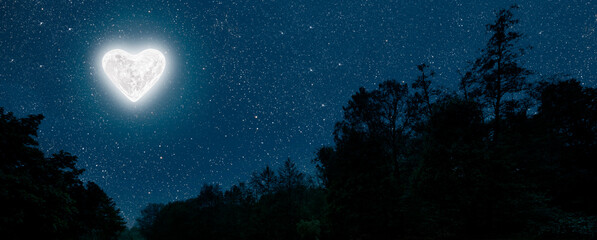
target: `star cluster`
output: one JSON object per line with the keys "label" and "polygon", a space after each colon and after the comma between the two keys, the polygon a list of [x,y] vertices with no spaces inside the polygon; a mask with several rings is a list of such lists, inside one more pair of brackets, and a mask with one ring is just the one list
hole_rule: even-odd
{"label": "star cluster", "polygon": [[[46,116],[39,131],[40,147],[48,154],[63,149],[79,157],[79,167],[85,168],[84,180],[97,182],[114,200],[130,225],[147,203],[187,199],[197,195],[202,183],[218,183],[226,187],[249,178],[251,173],[268,165],[276,167],[289,156],[306,172],[313,172],[311,161],[317,148],[331,143],[334,122],[340,119],[343,105],[360,85],[370,89],[384,80],[393,79],[410,82],[416,78],[416,64],[428,63],[437,74],[433,80],[435,86],[445,91],[454,91],[461,71],[465,71],[488,39],[484,26],[493,19],[493,10],[512,5],[515,1],[365,1],[361,0],[331,1],[222,0],[218,1],[165,0],[148,2],[128,1],[9,1],[0,1],[0,106],[21,116],[40,113]],[[534,47],[525,57],[527,67],[535,72],[534,79],[555,74],[568,74],[591,86],[596,86],[597,58],[597,3],[587,1],[517,1],[521,8],[515,13],[522,22],[517,26],[526,36],[524,43]],[[171,61],[159,91],[142,105],[124,105],[106,81],[97,58],[102,51],[118,45],[133,46],[158,46]]]}

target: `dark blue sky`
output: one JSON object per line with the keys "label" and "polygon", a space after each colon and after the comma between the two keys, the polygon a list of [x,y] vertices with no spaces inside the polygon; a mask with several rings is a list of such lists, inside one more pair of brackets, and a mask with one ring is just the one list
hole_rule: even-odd
{"label": "dark blue sky", "polygon": [[[85,168],[84,180],[97,182],[114,200],[130,224],[147,203],[180,200],[196,196],[202,183],[219,183],[226,187],[249,178],[251,173],[268,165],[275,167],[290,156],[307,172],[312,172],[311,160],[317,148],[332,142],[333,123],[341,118],[341,108],[360,85],[370,89],[384,80],[393,79],[409,82],[416,78],[416,65],[426,62],[436,71],[435,86],[446,91],[454,90],[459,69],[466,70],[468,62],[476,58],[489,36],[484,25],[492,21],[494,10],[512,5],[514,1],[377,1],[352,0],[332,1],[276,1],[272,0],[220,1],[167,0],[139,3],[135,1],[50,1],[0,0],[0,105],[20,116],[41,113],[46,116],[39,132],[40,147],[48,154],[64,150],[79,156],[79,167]],[[524,43],[534,47],[525,58],[525,66],[536,72],[535,78],[561,73],[568,74],[591,86],[597,85],[597,3],[589,1],[515,1],[522,7],[514,13],[522,21],[516,28],[526,34]],[[122,48],[134,53],[149,47],[162,51],[168,60],[166,72],[158,84],[138,103],[128,102],[105,77],[99,61],[104,53],[113,48]]]}

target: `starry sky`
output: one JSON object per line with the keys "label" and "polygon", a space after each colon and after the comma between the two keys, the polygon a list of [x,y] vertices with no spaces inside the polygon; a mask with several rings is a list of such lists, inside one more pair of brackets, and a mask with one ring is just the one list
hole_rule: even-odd
{"label": "starry sky", "polygon": [[[81,179],[96,182],[112,197],[130,226],[148,203],[162,203],[196,197],[203,183],[221,184],[223,188],[248,179],[252,173],[268,165],[276,168],[289,156],[306,172],[314,172],[311,160],[320,146],[332,144],[333,124],[341,118],[342,107],[361,85],[371,90],[387,78],[411,83],[417,76],[416,64],[428,63],[437,74],[433,85],[445,91],[454,91],[460,71],[467,70],[468,62],[478,57],[489,36],[484,27],[493,20],[493,10],[510,6],[514,1],[392,1],[341,0],[336,1],[304,0],[291,1],[273,0],[196,1],[190,0],[128,1],[0,0],[0,105],[18,116],[41,113],[46,117],[39,129],[40,148],[48,155],[62,149],[79,157],[78,167],[87,169]],[[590,0],[532,1],[516,1],[521,6],[514,14],[522,21],[515,28],[527,35],[521,43],[534,47],[524,58],[525,66],[535,72],[534,79],[555,74],[567,74],[590,86],[597,86],[597,3]],[[103,54],[116,47],[135,53],[147,48],[159,49],[167,58],[166,70],[159,82],[137,103],[129,102],[105,76],[100,63]]]}

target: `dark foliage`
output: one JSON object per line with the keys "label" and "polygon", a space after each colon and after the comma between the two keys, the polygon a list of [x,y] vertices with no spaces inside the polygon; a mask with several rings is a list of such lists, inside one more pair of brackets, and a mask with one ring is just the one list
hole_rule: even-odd
{"label": "dark foliage", "polygon": [[180,238],[235,239],[536,239],[595,239],[597,230],[597,195],[593,193],[597,186],[597,89],[584,87],[576,80],[553,79],[532,86],[526,80],[530,72],[523,67],[520,58],[526,49],[517,46],[522,34],[512,28],[519,21],[513,18],[514,7],[497,11],[495,22],[486,26],[491,38],[470,71],[463,75],[460,93],[440,93],[432,81],[434,74],[425,63],[417,66],[420,74],[411,86],[392,80],[381,83],[375,90],[358,89],[344,108],[343,119],[336,124],[334,132],[334,146],[320,147],[314,160],[321,186],[308,185],[304,176],[289,159],[277,173],[268,167],[253,175],[248,187],[240,184],[223,193],[217,186],[206,185],[197,198],[165,205],[149,205],[138,222],[142,233],[149,239]]}
{"label": "dark foliage", "polygon": [[502,118],[503,112],[511,106],[518,106],[522,104],[520,94],[527,86],[526,77],[532,73],[521,65],[520,59],[529,47],[520,47],[519,40],[525,35],[512,29],[520,20],[513,18],[513,11],[519,7],[515,5],[507,9],[501,9],[496,12],[496,21],[487,25],[487,29],[491,36],[484,49],[481,50],[482,54],[474,63],[472,71],[466,74],[462,80],[461,85],[468,97],[478,98],[479,102],[482,103],[490,109],[494,119],[494,130],[496,135],[500,132],[500,122]]}
{"label": "dark foliage", "polygon": [[[334,145],[319,148],[314,159],[317,180],[304,173],[289,159],[276,170],[269,167],[254,173],[248,183],[239,183],[226,190],[212,184],[205,184],[196,198],[164,204],[150,204],[143,211],[135,226],[119,236],[123,239],[363,239],[595,239],[597,232],[597,129],[597,89],[586,87],[574,79],[553,79],[532,85],[526,81],[530,72],[523,67],[520,58],[526,49],[517,46],[522,34],[512,28],[519,20],[513,19],[512,8],[497,11],[495,22],[486,27],[492,36],[470,71],[462,76],[460,93],[441,93],[432,82],[434,74],[426,64],[417,65],[420,74],[411,86],[394,80],[386,81],[373,90],[361,88],[354,94],[343,109],[343,118],[334,126]],[[75,167],[76,157],[62,151],[47,159],[36,147],[35,134],[42,116],[18,119],[0,110],[1,176],[2,223],[0,229],[7,238],[31,238],[40,234],[47,238],[73,239],[80,238],[109,239],[122,229],[122,221],[110,198],[94,183],[84,185],[78,178],[82,171]],[[27,232],[34,225],[37,231]]]}
{"label": "dark foliage", "polygon": [[151,204],[142,211],[142,217],[136,221],[140,232],[148,239],[193,239],[199,237],[203,239],[318,239],[321,234],[322,228],[320,220],[323,212],[323,190],[319,187],[310,184],[289,158],[277,172],[272,170],[268,166],[263,172],[254,175],[251,181],[253,187],[249,188],[245,183],[240,183],[223,192],[217,185],[204,185],[199,195],[195,198],[180,202],[174,202],[164,205]]}
{"label": "dark foliage", "polygon": [[91,182],[84,184],[78,177],[84,171],[75,167],[77,158],[65,152],[60,152],[48,158],[37,148],[38,144],[34,138],[43,116],[37,115],[24,118],[17,118],[11,113],[5,113],[0,107],[0,190],[0,215],[0,233],[4,239],[115,239],[124,228],[124,223],[112,200],[95,184]]}
{"label": "dark foliage", "polygon": [[494,139],[494,121],[484,116],[485,105],[477,99],[452,95],[427,97],[419,86],[412,89],[395,81],[383,82],[377,90],[368,91],[362,88],[355,94],[344,109],[344,119],[336,125],[334,146],[320,148],[314,159],[321,186],[315,185],[288,159],[276,172],[268,167],[254,174],[249,185],[241,183],[224,192],[216,185],[205,185],[197,198],[165,205],[149,205],[137,222],[139,231],[148,239],[310,239],[589,239],[595,236],[597,220],[593,190],[597,185],[597,150],[597,89],[584,87],[574,79],[539,83],[528,96],[536,96],[536,113],[530,115],[525,111],[504,111],[499,140]]}

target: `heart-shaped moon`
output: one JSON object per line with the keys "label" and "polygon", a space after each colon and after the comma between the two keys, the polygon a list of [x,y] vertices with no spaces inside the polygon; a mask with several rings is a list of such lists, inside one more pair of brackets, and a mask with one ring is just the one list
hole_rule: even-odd
{"label": "heart-shaped moon", "polygon": [[105,54],[102,60],[103,69],[107,76],[126,97],[133,102],[137,101],[147,93],[156,83],[164,71],[166,62],[164,55],[160,51],[153,49],[147,49],[135,55],[130,54],[122,49],[115,49],[110,51]]}

